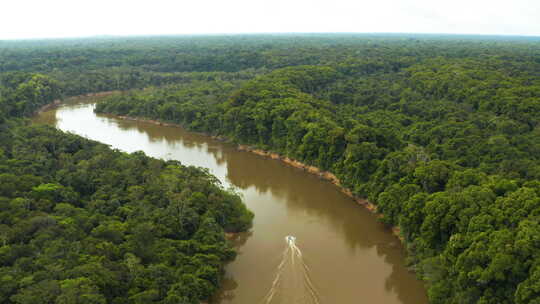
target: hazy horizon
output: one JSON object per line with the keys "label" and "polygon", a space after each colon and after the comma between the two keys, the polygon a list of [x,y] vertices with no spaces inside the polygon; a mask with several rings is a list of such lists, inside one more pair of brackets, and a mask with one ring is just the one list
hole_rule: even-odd
{"label": "hazy horizon", "polygon": [[476,1],[456,0],[450,3],[425,0],[381,0],[374,2],[366,2],[346,0],[335,0],[331,2],[314,0],[299,0],[293,1],[277,0],[273,2],[240,0],[221,2],[206,0],[180,2],[165,0],[157,0],[150,2],[120,0],[116,1],[96,0],[89,4],[66,0],[39,1],[35,0],[22,0],[4,3],[3,8],[5,13],[0,22],[1,28],[9,30],[0,31],[0,40],[72,38],[84,38],[100,36],[149,36],[239,34],[349,33],[360,34],[435,34],[521,36],[540,36],[540,1],[528,0],[515,0],[511,4],[498,0],[493,1],[480,0]]}
{"label": "hazy horizon", "polygon": [[347,35],[370,36],[380,37],[387,36],[405,37],[410,36],[426,36],[441,37],[445,36],[468,37],[497,37],[520,38],[540,38],[540,35],[508,34],[486,34],[464,33],[427,33],[395,32],[249,32],[225,33],[190,33],[168,34],[137,34],[115,35],[109,35],[105,34],[101,35],[73,36],[55,37],[14,38],[8,38],[4,39],[0,38],[0,41],[11,41],[54,40],[99,39],[134,38],[149,38],[172,37],[196,37],[213,36],[217,37],[222,36],[266,36],[281,35],[285,36],[320,35]]}

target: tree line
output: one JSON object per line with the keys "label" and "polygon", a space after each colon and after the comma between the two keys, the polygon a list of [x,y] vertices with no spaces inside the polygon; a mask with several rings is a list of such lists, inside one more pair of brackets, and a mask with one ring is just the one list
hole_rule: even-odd
{"label": "tree line", "polygon": [[[278,67],[239,83],[216,81],[185,82],[158,88],[130,91],[107,97],[97,105],[96,112],[156,119],[180,124],[189,129],[227,137],[232,141],[279,153],[332,172],[356,195],[370,199],[384,215],[381,220],[400,229],[410,255],[409,262],[421,278],[428,282],[428,292],[431,303],[534,303],[540,300],[540,242],[536,241],[540,233],[540,139],[539,135],[540,101],[540,45],[535,41],[438,39],[436,48],[429,39],[393,39],[372,41],[351,42],[343,47],[319,44],[327,52],[318,55],[316,65],[300,61],[285,67]],[[290,59],[310,54],[310,50],[291,47]]]}
{"label": "tree line", "polygon": [[104,303],[188,303],[197,304],[213,295],[218,289],[224,272],[223,265],[234,258],[236,253],[225,237],[225,232],[241,232],[250,228],[253,216],[246,208],[238,194],[224,189],[216,178],[203,169],[185,166],[179,162],[153,159],[140,152],[129,154],[114,150],[107,146],[78,136],[61,132],[51,127],[31,125],[25,118],[41,107],[61,97],[60,82],[47,75],[23,72],[13,72],[0,75],[2,82],[0,89],[0,303],[27,304],[34,303]]}

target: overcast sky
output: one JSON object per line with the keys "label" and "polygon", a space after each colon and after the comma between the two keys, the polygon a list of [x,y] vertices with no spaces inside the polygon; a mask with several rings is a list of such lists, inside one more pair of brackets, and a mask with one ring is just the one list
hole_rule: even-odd
{"label": "overcast sky", "polygon": [[224,33],[299,32],[346,32],[439,33],[529,35],[540,36],[540,0],[338,0],[145,0],[0,0],[0,39],[95,36],[93,35],[138,35]]}

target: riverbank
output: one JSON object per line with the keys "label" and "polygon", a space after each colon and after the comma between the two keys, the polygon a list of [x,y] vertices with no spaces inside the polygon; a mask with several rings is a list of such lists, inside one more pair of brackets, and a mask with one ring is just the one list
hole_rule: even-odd
{"label": "riverbank", "polygon": [[[363,198],[358,197],[353,194],[351,190],[343,186],[340,180],[332,173],[328,171],[324,171],[317,167],[305,164],[297,160],[272,152],[259,149],[246,145],[238,144],[237,149],[240,151],[244,151],[275,160],[281,161],[287,165],[304,171],[307,173],[314,175],[337,186],[341,192],[351,198],[355,202],[379,217],[383,217],[383,214],[377,212],[377,208],[375,204]],[[169,123],[157,120],[119,115],[107,114],[120,119],[153,124],[163,126],[180,128],[184,128],[181,124]],[[390,227],[392,234],[398,238],[402,242],[404,241],[399,227],[395,226]],[[221,136],[213,136],[206,133],[190,131],[196,133],[204,135],[220,141],[230,141]],[[228,238],[234,238],[234,236],[228,236]]]}
{"label": "riverbank", "polygon": [[[211,137],[208,133],[192,132],[174,125],[174,121],[156,121],[157,116],[140,119],[131,114],[130,120],[123,120],[112,115],[96,115],[94,101],[100,102],[101,98],[83,98],[79,100],[68,100],[59,107],[42,114],[42,122],[55,126],[59,129],[82,135],[128,153],[140,150],[153,157],[178,160],[187,165],[206,168],[226,187],[231,186],[242,196],[246,206],[256,214],[253,227],[248,233],[224,234],[237,254],[235,260],[227,264],[223,280],[211,303],[255,303],[265,294],[275,278],[275,270],[287,244],[285,237],[291,235],[297,238],[299,247],[310,260],[314,281],[324,283],[329,288],[321,291],[321,295],[337,303],[353,303],[359,293],[368,294],[378,303],[407,304],[426,303],[423,285],[405,263],[406,251],[387,226],[383,225],[374,214],[360,209],[357,203],[351,202],[351,197],[341,192],[331,180],[331,175],[325,173],[322,180],[313,168],[295,168],[280,159],[273,159],[245,151],[225,138]],[[388,276],[392,276],[393,291],[388,292]],[[292,290],[287,294],[294,296],[303,294]],[[334,277],[331,283],[327,281],[328,275]],[[152,123],[138,122],[138,120],[154,121]],[[343,183],[349,185],[344,178]]]}
{"label": "riverbank", "polygon": [[[309,165],[293,159],[281,155],[277,153],[267,151],[250,147],[246,145],[238,145],[238,150],[253,153],[265,157],[281,161],[289,166],[305,171],[305,172],[316,176],[333,184],[338,187],[340,191],[371,212],[381,217],[384,215],[377,212],[377,206],[371,202],[363,198],[358,197],[353,194],[351,190],[343,186],[340,180],[332,173],[328,171],[324,171],[317,167]],[[393,226],[391,228],[393,234],[403,242],[399,227]]]}
{"label": "riverbank", "polygon": [[118,93],[120,91],[106,91],[104,92],[90,93],[82,95],[75,96],[64,98],[66,99],[59,99],[55,100],[51,103],[44,105],[38,109],[32,114],[34,115],[38,115],[46,111],[52,110],[53,109],[59,106],[65,102],[67,100],[74,99],[74,100],[83,98],[98,97],[103,97],[114,94],[114,93]]}
{"label": "riverbank", "polygon": [[44,105],[38,109],[32,114],[34,115],[38,115],[46,111],[51,110],[58,106],[62,103],[62,100],[56,100],[51,103]]}

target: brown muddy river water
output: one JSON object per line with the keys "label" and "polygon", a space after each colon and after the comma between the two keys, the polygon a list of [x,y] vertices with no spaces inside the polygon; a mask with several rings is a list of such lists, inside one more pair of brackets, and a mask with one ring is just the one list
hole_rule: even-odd
{"label": "brown muddy river water", "polygon": [[64,105],[56,109],[41,113],[35,120],[109,145],[120,150],[131,152],[142,150],[148,155],[159,158],[180,160],[184,164],[207,168],[227,187],[233,187],[242,195],[247,205],[255,214],[254,224],[251,232],[243,235],[236,241],[239,253],[236,260],[226,266],[226,273],[222,288],[213,303],[257,304],[261,303],[318,303],[322,304],[383,303],[423,304],[428,302],[424,286],[404,265],[405,253],[397,238],[392,235],[391,231],[378,222],[375,216],[339,191],[337,187],[314,176],[280,162],[246,152],[237,151],[235,146],[177,128],[124,120],[93,114],[93,104],[83,103]]}

